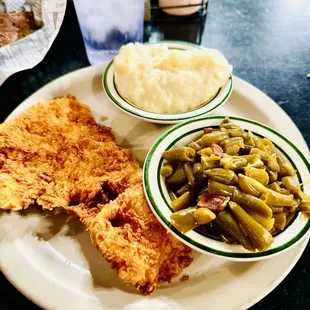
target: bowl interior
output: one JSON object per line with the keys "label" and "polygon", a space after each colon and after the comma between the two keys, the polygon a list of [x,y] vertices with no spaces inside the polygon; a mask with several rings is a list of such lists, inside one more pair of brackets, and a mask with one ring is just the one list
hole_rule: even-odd
{"label": "bowl interior", "polygon": [[[232,258],[248,259],[249,258],[264,258],[288,248],[290,246],[300,240],[306,233],[310,227],[310,220],[302,214],[298,213],[295,218],[286,228],[283,232],[274,235],[274,242],[271,247],[266,251],[258,253],[251,253],[239,245],[232,245],[224,243],[214,238],[207,237],[196,230],[191,231],[185,234],[181,233],[170,224],[170,216],[172,212],[170,208],[170,198],[163,178],[160,174],[160,169],[163,163],[161,155],[163,151],[179,146],[183,146],[192,141],[203,134],[203,127],[218,127],[224,116],[214,116],[201,119],[191,120],[178,125],[171,129],[157,140],[151,149],[147,157],[144,168],[144,183],[146,195],[152,210],[157,217],[166,228],[182,241],[199,251]],[[302,183],[308,180],[310,168],[308,161],[294,145],[275,131],[259,123],[240,118],[229,117],[236,123],[245,129],[250,130],[257,136],[269,138],[276,145],[276,152],[290,162],[296,170],[296,179],[298,183]],[[310,193],[310,185],[306,184],[304,188],[305,193]]]}
{"label": "bowl interior", "polygon": [[[117,87],[117,85],[115,81],[115,73],[114,73],[113,77],[113,81],[115,89],[115,90],[120,98],[133,107],[134,107],[144,112],[153,114],[165,116],[169,114],[163,113],[154,113],[143,109],[137,106],[135,103],[131,102],[125,97],[121,94]],[[194,111],[198,110],[211,102],[220,94],[222,87],[221,87],[214,96],[213,96],[198,106],[188,111],[187,112],[194,112]],[[185,112],[178,112],[171,115],[181,115],[185,113],[187,113]],[[233,77],[230,77],[230,81],[232,78]]]}

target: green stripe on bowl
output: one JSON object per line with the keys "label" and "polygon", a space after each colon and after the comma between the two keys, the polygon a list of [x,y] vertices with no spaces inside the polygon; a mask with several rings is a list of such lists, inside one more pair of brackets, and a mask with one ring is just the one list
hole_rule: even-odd
{"label": "green stripe on bowl", "polygon": [[[211,116],[198,119],[189,120],[175,126],[164,134],[156,141],[147,155],[144,167],[144,177],[143,181],[147,195],[147,197],[150,201],[153,208],[163,223],[167,226],[177,235],[188,243],[201,250],[214,254],[226,257],[243,258],[252,258],[268,256],[281,251],[294,244],[306,234],[310,227],[310,218],[307,222],[297,235],[296,235],[290,240],[279,247],[262,252],[256,253],[233,253],[217,250],[201,244],[191,239],[174,228],[158,208],[149,185],[149,175],[148,177],[150,162],[159,144],[169,135],[176,130],[182,127],[197,121],[212,119],[224,119],[226,116]],[[291,142],[276,131],[269,127],[260,123],[254,121],[232,116],[230,116],[230,119],[246,123],[254,124],[271,132],[286,142],[297,153],[304,163],[310,174],[310,165],[302,153]],[[279,147],[280,151],[291,161],[290,157]],[[301,180],[299,172],[298,171],[299,180]],[[293,168],[296,168],[295,163]],[[187,133],[181,137],[189,134]],[[196,131],[202,131],[200,129]],[[161,190],[161,194],[164,196]],[[175,143],[174,141],[171,145]]]}

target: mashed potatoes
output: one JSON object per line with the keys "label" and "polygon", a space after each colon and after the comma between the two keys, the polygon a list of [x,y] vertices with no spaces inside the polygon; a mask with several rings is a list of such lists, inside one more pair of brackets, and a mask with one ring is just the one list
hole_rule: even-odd
{"label": "mashed potatoes", "polygon": [[226,59],[219,51],[211,49],[201,50],[189,50],[185,51],[168,49],[166,45],[151,45],[133,44],[131,43],[122,47],[114,62],[116,87],[121,95],[130,102],[146,111],[158,113],[164,113],[168,114],[173,113],[186,112],[199,106],[213,97],[223,85],[227,82],[232,71],[232,66],[228,63]]}

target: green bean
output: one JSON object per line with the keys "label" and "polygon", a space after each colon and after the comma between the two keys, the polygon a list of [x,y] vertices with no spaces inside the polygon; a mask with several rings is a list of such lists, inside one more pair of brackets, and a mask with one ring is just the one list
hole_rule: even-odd
{"label": "green bean", "polygon": [[244,141],[242,137],[231,137],[233,138],[229,138],[221,142],[220,146],[223,147],[231,146],[232,145],[236,145],[240,147],[238,148],[243,148],[244,146]]}
{"label": "green bean", "polygon": [[283,183],[279,181],[276,181],[276,182],[278,185],[279,186],[278,189],[280,188],[280,190],[277,190],[278,192],[283,194],[285,195],[289,195],[290,193],[290,191],[283,187]]}
{"label": "green bean", "polygon": [[256,141],[255,139],[256,148],[251,149],[251,150],[250,154],[254,154],[259,155],[261,159],[265,162],[270,169],[271,170],[279,172],[279,166],[277,162],[275,154],[269,154],[268,150],[264,143],[259,139],[257,139]]}
{"label": "green bean", "polygon": [[271,154],[269,157],[269,158],[267,162],[267,166],[269,169],[270,170],[277,172],[281,171],[280,170],[280,166],[279,165],[275,154]]}
{"label": "green bean", "polygon": [[234,128],[226,129],[225,131],[232,137],[242,137],[244,131],[241,127],[237,126]]}
{"label": "green bean", "polygon": [[304,211],[303,214],[309,217],[310,217],[310,211]]}
{"label": "green bean", "polygon": [[265,202],[258,198],[249,194],[244,193],[238,189],[233,192],[233,195],[232,200],[237,203],[246,208],[252,209],[259,212],[265,216],[265,217],[270,218],[272,217],[272,211],[268,205]]}
{"label": "green bean", "polygon": [[212,153],[210,156],[203,156],[201,157],[205,160],[204,161],[208,162],[206,161],[219,161],[220,159],[220,157]]}
{"label": "green bean", "polygon": [[173,167],[170,165],[168,164],[162,167],[160,172],[162,176],[166,178],[172,175],[173,171]]}
{"label": "green bean", "polygon": [[269,154],[269,152],[266,146],[263,142],[262,139],[257,139],[259,138],[255,139],[255,147],[260,150],[268,154]]}
{"label": "green bean", "polygon": [[163,152],[162,155],[163,158],[169,161],[193,161],[195,156],[195,150],[189,147],[179,147]]}
{"label": "green bean", "polygon": [[186,208],[189,207],[190,204],[192,200],[192,195],[189,191],[184,193],[181,196],[171,202],[171,207],[174,211],[178,211]]}
{"label": "green bean", "polygon": [[251,131],[247,131],[249,132],[244,136],[244,140],[245,144],[251,146],[255,146],[254,136],[252,132]]}
{"label": "green bean", "polygon": [[211,162],[207,156],[204,157],[201,157],[201,163],[203,172],[204,171],[208,169],[215,168],[219,166],[219,160],[211,160]]}
{"label": "green bean", "polygon": [[231,197],[236,189],[236,187],[234,186],[223,184],[213,180],[209,180],[208,183],[208,193],[211,194],[219,195],[224,196],[229,196]]}
{"label": "green bean", "polygon": [[194,215],[196,222],[199,225],[205,225],[212,221],[216,218],[216,216],[210,209],[206,208],[199,208],[195,210]]}
{"label": "green bean", "polygon": [[285,195],[277,192],[270,189],[268,189],[268,191],[262,195],[264,196],[260,197],[269,205],[289,207],[294,205],[294,196],[292,195]]}
{"label": "green bean", "polygon": [[208,147],[210,147],[213,143],[216,144],[220,144],[220,142],[228,138],[229,137],[227,133],[225,132],[216,131],[206,134],[204,134],[201,139],[201,144],[203,148]]}
{"label": "green bean", "polygon": [[265,138],[261,139],[261,140],[265,146],[266,148],[269,152],[274,150],[274,148],[275,148],[273,143],[271,142],[272,141],[266,138]]}
{"label": "green bean", "polygon": [[283,160],[280,156],[276,156],[277,160],[278,163],[280,168],[279,175],[280,177],[289,176],[293,176],[297,173],[296,172],[292,166],[288,161]]}
{"label": "green bean", "polygon": [[194,142],[201,146],[201,137],[196,140]]}
{"label": "green bean", "polygon": [[285,195],[289,195],[290,194],[289,190],[285,189],[286,188],[281,188],[281,193]]}
{"label": "green bean", "polygon": [[172,201],[176,199],[177,199],[177,197],[173,191],[168,191],[169,196],[171,200]]}
{"label": "green bean", "polygon": [[188,183],[184,185],[176,191],[177,195],[180,196],[191,189],[190,183],[189,185]]}
{"label": "green bean", "polygon": [[257,139],[255,142],[256,147],[264,152],[269,155],[273,155],[273,153],[270,153],[274,150],[274,146],[273,144],[269,139],[265,138],[261,139]]}
{"label": "green bean", "polygon": [[283,207],[269,205],[269,206],[271,209],[273,213],[274,215],[274,213],[278,213],[283,212]]}
{"label": "green bean", "polygon": [[273,215],[273,216],[275,220],[274,224],[275,228],[279,230],[283,230],[285,228],[286,222],[286,215],[285,217],[284,213],[277,213]]}
{"label": "green bean", "polygon": [[[230,145],[226,147],[224,147],[224,152],[229,155],[237,155],[240,149],[241,148],[237,145]],[[225,139],[224,141],[226,141]]]}
{"label": "green bean", "polygon": [[301,202],[299,205],[300,210],[303,212],[310,212],[310,203],[308,202]]}
{"label": "green bean", "polygon": [[250,155],[255,155],[259,156],[262,160],[267,162],[269,158],[269,154],[268,153],[261,150],[257,148],[252,148],[250,152]]}
{"label": "green bean", "polygon": [[233,185],[238,185],[238,181],[239,179],[237,175],[236,174],[230,184]]}
{"label": "green bean", "polygon": [[268,188],[280,193],[282,193],[282,190],[280,186],[277,182],[274,182],[266,186],[268,187]]}
{"label": "green bean", "polygon": [[231,213],[227,211],[224,211],[219,213],[216,219],[216,223],[217,223],[219,227],[228,233],[232,236],[242,245],[247,249],[251,251],[254,251],[253,245],[249,239],[246,235],[240,228],[237,222],[231,214]]}
{"label": "green bean", "polygon": [[201,163],[199,163],[195,162],[193,166],[193,171],[194,175],[195,175],[200,172],[202,171],[202,167]]}
{"label": "green bean", "polygon": [[230,118],[226,118],[221,122],[220,126],[220,130],[224,132],[227,132],[230,136],[235,137],[240,137],[243,135],[244,131],[241,127],[235,124],[228,119]]}
{"label": "green bean", "polygon": [[168,184],[179,184],[181,185],[187,182],[187,178],[183,169],[183,167],[178,167],[175,172],[168,178],[166,180]]}
{"label": "green bean", "polygon": [[[307,202],[310,202],[310,196],[304,193],[301,189],[299,185],[297,185],[297,184],[293,178],[289,176],[288,176],[281,178],[282,183],[286,189],[287,190],[292,194],[297,195],[303,200]],[[282,189],[282,193],[284,193],[284,189]]]}
{"label": "green bean", "polygon": [[299,198],[294,198],[294,202],[295,202],[293,206],[287,208],[290,213],[295,212],[299,206],[300,200]]}
{"label": "green bean", "polygon": [[299,195],[301,191],[300,187],[299,187],[293,178],[289,176],[284,176],[286,177],[282,177],[281,181],[286,189],[289,190],[290,193],[295,195]]}
{"label": "green bean", "polygon": [[239,156],[231,156],[227,157],[224,157],[220,159],[220,163],[224,168],[232,170],[236,170],[244,168],[247,164],[247,160],[246,159]]}
{"label": "green bean", "polygon": [[208,148],[204,148],[199,151],[198,154],[202,156],[209,156],[213,154],[213,152],[211,148],[212,147],[206,147]]}
{"label": "green bean", "polygon": [[282,214],[283,213],[286,217],[290,214],[292,213],[290,212],[289,212],[288,208],[285,208],[284,206]]}
{"label": "green bean", "polygon": [[183,233],[185,233],[194,228],[200,225],[205,225],[207,224],[216,218],[215,214],[210,210],[206,208],[202,208],[196,209],[198,208],[189,207],[191,208],[184,209],[171,214],[170,218],[171,220],[171,224],[174,226]]}
{"label": "green bean", "polygon": [[193,141],[189,143],[188,146],[189,147],[193,149],[197,152],[201,150],[201,145],[196,142],[197,141]]}
{"label": "green bean", "polygon": [[232,123],[228,116],[226,116],[221,122],[219,127],[222,128],[226,128],[227,125],[231,126]]}
{"label": "green bean", "polygon": [[183,233],[185,233],[194,228],[197,227],[196,221],[194,215],[195,210],[196,212],[196,208],[192,207],[172,213],[170,217],[171,220],[171,224],[177,228],[177,229]]}
{"label": "green bean", "polygon": [[269,231],[271,230],[274,224],[274,218],[269,218],[262,215],[263,214],[252,209],[247,209],[246,212],[251,216],[259,223],[265,228]]}
{"label": "green bean", "polygon": [[259,251],[263,251],[267,249],[273,242],[273,238],[271,234],[260,224],[255,220],[247,213],[236,203],[231,201],[229,205],[233,213],[237,219],[240,225],[244,231],[250,239],[254,245]]}
{"label": "green bean", "polygon": [[238,184],[242,191],[245,191],[243,192],[253,195],[251,196],[259,197],[261,195],[260,191],[259,191],[249,183],[246,181],[239,175],[238,182]]}
{"label": "green bean", "polygon": [[262,167],[253,167],[261,170],[268,172],[267,171],[267,167],[264,165],[260,166]]}
{"label": "green bean", "polygon": [[261,160],[259,156],[260,155],[254,154],[250,155],[245,155],[241,156],[241,157],[246,159],[248,163],[251,167],[255,167],[256,168],[264,166],[264,164]]}
{"label": "green bean", "polygon": [[245,175],[256,180],[264,185],[267,185],[269,182],[269,176],[267,172],[265,170],[256,168],[250,166],[245,168]]}
{"label": "green bean", "polygon": [[221,168],[216,168],[212,169],[209,169],[204,171],[204,175],[209,178],[216,181],[226,184],[229,184],[233,179],[235,175],[236,174],[232,171],[227,169]]}
{"label": "green bean", "polygon": [[273,171],[269,170],[267,170],[267,172],[269,176],[269,182],[272,183],[276,181],[277,181],[278,177],[278,172]]}
{"label": "green bean", "polygon": [[195,182],[195,177],[193,173],[193,170],[191,164],[187,163],[185,163],[184,166],[184,171],[190,185],[193,186]]}
{"label": "green bean", "polygon": [[240,149],[240,148],[244,148],[244,144],[243,139],[242,137],[232,137],[234,138],[229,138],[221,142],[220,146],[224,149],[224,152],[230,155],[234,155],[238,153]]}
{"label": "green bean", "polygon": [[241,174],[238,174],[238,178],[239,178],[238,182],[240,187],[243,192],[256,196],[259,196],[264,193],[268,191],[268,188],[261,184],[261,183],[254,179]]}
{"label": "green bean", "polygon": [[[238,243],[238,242],[233,236],[223,229],[217,224],[216,225],[217,229],[218,228],[215,233],[219,236],[220,240],[225,243],[232,244]],[[254,250],[254,246],[252,250],[253,252]]]}

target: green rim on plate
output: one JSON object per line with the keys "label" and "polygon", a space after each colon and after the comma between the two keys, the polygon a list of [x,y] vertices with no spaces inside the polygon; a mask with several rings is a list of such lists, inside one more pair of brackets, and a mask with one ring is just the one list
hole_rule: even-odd
{"label": "green rim on plate", "polygon": [[[222,251],[197,242],[179,231],[169,223],[170,222],[161,211],[154,197],[149,178],[150,169],[150,165],[156,151],[161,142],[177,130],[192,123],[207,120],[212,120],[216,119],[220,120],[225,118],[225,116],[211,116],[197,119],[189,120],[175,126],[165,133],[154,143],[146,157],[143,174],[143,184],[147,199],[148,200],[152,210],[162,223],[181,239],[190,245],[191,245],[204,252],[208,252],[216,255],[234,258],[254,258],[268,256],[279,252],[289,247],[294,244],[303,237],[310,228],[310,219],[307,220],[305,224],[296,235],[293,236],[290,240],[279,246],[263,252],[251,253],[237,253]],[[267,126],[252,120],[243,119],[238,117],[230,116],[230,119],[254,125],[262,128],[272,133],[289,145],[298,155],[306,167],[308,173],[310,173],[310,165],[305,157],[295,145],[276,131]],[[169,204],[165,197],[161,187],[160,176],[160,169],[162,162],[162,158],[158,162],[156,175],[157,179],[157,184],[162,199],[166,205],[166,207],[170,209]],[[203,130],[204,126],[203,127],[195,129],[175,138],[176,139],[169,140],[170,142],[166,149],[171,148],[178,141],[192,133]],[[300,182],[302,182],[301,176],[295,164],[284,150],[275,144],[276,148],[290,161],[297,172],[297,176]]]}
{"label": "green rim on plate", "polygon": [[[119,94],[114,82],[114,65],[113,67],[114,59],[108,65],[102,77],[102,81],[103,87],[108,97],[115,105],[126,113],[142,119],[163,123],[176,123],[190,118],[197,117],[210,113],[225,103],[228,99],[232,92],[233,86],[232,75],[230,75],[228,82],[221,88],[215,96],[206,103],[204,103],[200,106],[192,110],[186,112],[174,114],[161,114],[145,111],[129,102]],[[186,42],[178,41],[163,41],[155,43],[145,43],[148,44],[164,44],[162,43],[170,44],[169,48],[174,49],[180,49],[185,50],[189,47],[197,49],[204,49],[204,47]]]}

